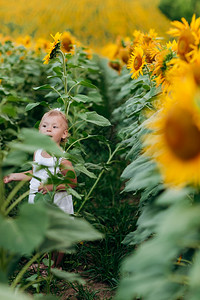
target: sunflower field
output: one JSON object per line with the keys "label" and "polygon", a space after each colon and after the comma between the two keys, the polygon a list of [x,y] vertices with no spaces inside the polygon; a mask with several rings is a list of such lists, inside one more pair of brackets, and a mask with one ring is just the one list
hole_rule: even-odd
{"label": "sunflower field", "polygon": [[[200,290],[200,190],[200,18],[193,15],[192,19],[169,22],[165,18],[166,33],[158,32],[155,23],[143,30],[134,23],[119,22],[116,17],[122,1],[115,1],[116,11],[107,15],[107,32],[104,27],[100,33],[89,25],[91,32],[86,30],[80,20],[72,29],[62,28],[62,21],[51,35],[45,36],[43,26],[35,27],[36,21],[24,26],[22,15],[34,17],[31,7],[32,1],[25,8],[20,0],[19,7],[11,9],[12,22],[2,13],[1,23],[9,30],[0,36],[0,245],[0,299],[5,300],[57,300],[73,299],[100,300],[199,300]],[[64,155],[53,140],[38,131],[40,121],[45,112],[52,109],[63,111],[68,121],[68,139],[61,144],[67,158],[73,165],[79,182],[74,189],[68,184],[74,175],[69,171],[65,177],[60,174],[51,174],[49,179],[54,188],[63,183],[73,198],[74,215],[70,216],[53,204],[53,193],[37,194],[34,205],[28,203],[29,185],[28,181],[15,181],[4,184],[4,178],[11,173],[29,171],[32,166],[34,152],[38,149],[43,149],[58,159]],[[57,18],[56,8],[62,19],[61,0],[51,5],[45,14],[45,5],[40,0],[43,24],[52,18]],[[121,10],[122,15],[130,13],[131,9],[140,11],[143,2],[143,11],[140,15],[148,25],[145,8],[148,9],[148,1],[127,1],[130,10]],[[53,257],[55,251],[63,253],[64,257],[60,268],[53,267]],[[95,12],[97,17],[114,4],[110,0],[106,4],[96,1],[99,5]],[[95,9],[91,4],[84,16],[90,22]],[[68,12],[69,24],[72,28],[73,16]],[[101,46],[99,42],[102,32],[106,33]],[[71,5],[71,14],[78,4],[74,1]],[[6,8],[6,3],[2,0],[2,7]],[[127,25],[131,31],[124,30]],[[39,15],[36,8],[35,18]],[[103,21],[99,18],[100,28]]]}

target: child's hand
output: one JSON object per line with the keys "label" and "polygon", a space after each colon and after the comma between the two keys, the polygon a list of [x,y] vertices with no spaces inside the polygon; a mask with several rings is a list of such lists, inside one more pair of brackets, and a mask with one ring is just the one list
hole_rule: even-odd
{"label": "child's hand", "polygon": [[41,183],[39,187],[38,186],[38,191],[41,192],[43,193],[41,194],[45,194],[49,191],[52,191],[52,185],[45,185]]}
{"label": "child's hand", "polygon": [[8,183],[14,180],[13,175],[12,173],[8,175],[3,178],[3,182],[6,183]]}

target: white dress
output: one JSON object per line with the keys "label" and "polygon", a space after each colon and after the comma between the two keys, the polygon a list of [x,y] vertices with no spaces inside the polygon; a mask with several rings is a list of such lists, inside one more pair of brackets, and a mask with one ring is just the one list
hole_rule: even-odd
{"label": "white dress", "polygon": [[[41,165],[44,166],[48,167],[48,170],[53,174],[60,172],[59,166],[61,162],[62,158],[61,157],[58,161],[55,157],[46,158],[42,156],[42,149],[40,149],[35,152],[35,160],[33,164],[33,175],[41,179],[41,182],[35,178],[33,176],[30,182],[30,190],[28,202],[30,203],[34,203],[34,199],[37,192],[38,192],[38,188],[41,183],[45,183],[45,182],[49,176],[48,175],[47,170],[43,168],[40,168]],[[69,214],[73,214],[74,212],[72,198],[71,194],[70,196],[66,191],[59,191],[55,193],[54,199],[54,203],[59,206],[62,210]]]}

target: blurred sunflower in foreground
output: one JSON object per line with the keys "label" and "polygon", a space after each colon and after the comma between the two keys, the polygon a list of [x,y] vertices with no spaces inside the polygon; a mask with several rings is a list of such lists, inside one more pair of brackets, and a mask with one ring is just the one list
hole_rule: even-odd
{"label": "blurred sunflower in foreground", "polygon": [[157,162],[165,183],[172,186],[181,187],[190,184],[197,186],[200,186],[200,101],[200,88],[196,83],[193,76],[188,72],[187,76],[177,79],[174,84],[170,94],[163,94],[163,97],[160,108],[152,117],[145,122],[145,126],[151,131],[144,137],[144,153]]}

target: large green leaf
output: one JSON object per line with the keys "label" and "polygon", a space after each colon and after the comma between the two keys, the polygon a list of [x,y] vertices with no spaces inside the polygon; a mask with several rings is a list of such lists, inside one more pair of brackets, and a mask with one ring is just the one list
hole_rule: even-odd
{"label": "large green leaf", "polygon": [[2,285],[1,283],[0,288],[0,299],[3,300],[31,300],[32,298],[28,295],[22,293],[18,291],[17,292],[12,289],[9,287],[5,285]]}
{"label": "large green leaf", "polygon": [[111,124],[108,119],[107,119],[104,117],[100,115],[95,112],[85,112],[87,113],[80,114],[79,117],[87,122],[95,124],[99,126],[110,126]]}
{"label": "large green leaf", "polygon": [[48,229],[47,228],[45,239],[42,244],[39,248],[40,251],[47,252],[54,250],[60,250],[68,248],[78,242],[86,240],[94,240],[99,239],[103,237],[101,233],[94,229],[88,222],[83,219],[77,218],[78,217],[73,217],[64,212],[53,204],[47,203],[46,206],[48,216],[50,221]]}
{"label": "large green leaf", "polygon": [[44,205],[40,204],[36,204],[34,205],[25,203],[21,208],[19,215],[16,219],[8,218],[4,218],[0,215],[0,247],[1,247],[13,253],[17,253],[22,255],[26,254],[30,254],[37,247],[38,247],[44,238],[46,231],[48,227],[48,217]]}
{"label": "large green leaf", "polygon": [[20,136],[19,136],[22,142],[21,143],[17,142],[13,142],[10,144],[13,149],[23,150],[23,152],[33,153],[36,150],[41,148],[59,157],[63,157],[63,153],[57,145],[49,136],[42,134],[35,129],[29,129],[23,128],[21,131]]}

